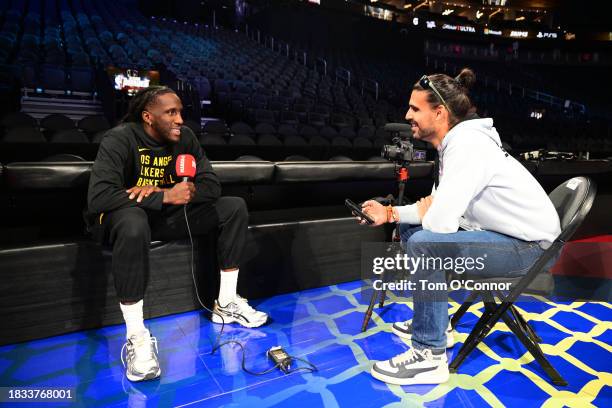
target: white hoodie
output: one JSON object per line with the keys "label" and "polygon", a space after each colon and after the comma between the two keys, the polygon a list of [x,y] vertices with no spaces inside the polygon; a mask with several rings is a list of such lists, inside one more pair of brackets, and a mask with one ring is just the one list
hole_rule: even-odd
{"label": "white hoodie", "polygon": [[543,241],[550,244],[560,233],[560,223],[558,215],[552,203],[543,189],[534,177],[515,159],[501,149],[501,141],[491,118],[464,121],[458,124],[449,131],[439,147],[440,163],[439,186],[431,192],[435,197],[422,222],[418,217],[416,204],[398,207],[400,222],[412,224],[422,224],[424,229],[439,233],[454,233],[460,228],[468,230],[485,230],[494,231],[526,241]]}

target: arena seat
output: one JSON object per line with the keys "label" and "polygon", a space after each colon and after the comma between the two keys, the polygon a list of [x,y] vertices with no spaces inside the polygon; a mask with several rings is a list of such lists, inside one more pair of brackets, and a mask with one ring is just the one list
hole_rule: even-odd
{"label": "arena seat", "polygon": [[219,134],[213,134],[207,134],[200,136],[199,140],[203,147],[204,146],[211,146],[226,145],[227,143],[225,139]]}
{"label": "arena seat", "polygon": [[91,137],[97,134],[97,133],[105,131],[111,128],[111,126],[108,120],[105,116],[97,115],[93,116],[86,116],[79,120],[77,124],[78,129],[81,129]]}
{"label": "arena seat", "polygon": [[221,121],[210,121],[206,122],[202,130],[204,135],[215,135],[219,136],[224,137],[228,134],[228,129],[225,123]]}
{"label": "arena seat", "polygon": [[249,155],[244,155],[235,159],[235,161],[264,161],[263,159],[257,156]]}
{"label": "arena seat", "polygon": [[273,135],[277,133],[277,131],[273,124],[267,123],[258,123],[255,127],[255,133],[259,135],[264,134],[271,134]]}
{"label": "arena seat", "polygon": [[184,122],[184,126],[188,127],[193,131],[194,135],[198,136],[201,134],[202,130],[201,124],[200,124],[196,121],[189,119],[185,119]]}
{"label": "arena seat", "polygon": [[331,144],[329,140],[321,136],[317,135],[314,135],[310,140],[310,144],[313,146],[323,147],[330,146]]}
{"label": "arena seat", "polygon": [[299,135],[307,140],[311,140],[314,136],[318,136],[319,133],[315,127],[307,125],[305,125],[301,127],[299,131]]}
{"label": "arena seat", "polygon": [[258,138],[257,143],[258,145],[263,146],[281,146],[282,142],[275,136],[271,134],[261,134]]}
{"label": "arena seat", "polygon": [[356,137],[353,142],[353,146],[356,148],[372,148],[373,146],[371,141],[364,137]]}
{"label": "arena seat", "polygon": [[50,141],[52,143],[89,143],[89,140],[87,136],[82,130],[78,129],[67,129],[63,130],[60,130],[52,134]]}
{"label": "arena seat", "polygon": [[229,138],[229,142],[228,143],[229,145],[244,146],[255,146],[256,144],[255,142],[249,135],[245,134],[235,134]]}
{"label": "arena seat", "polygon": [[285,137],[284,141],[284,145],[287,146],[305,146],[309,143],[303,138],[299,136],[295,135],[289,135]]}
{"label": "arena seat", "polygon": [[17,127],[9,130],[3,137],[2,141],[6,143],[46,143],[46,139],[42,133],[38,128],[26,127]]}
{"label": "arena seat", "polygon": [[73,129],[77,127],[74,121],[65,115],[56,113],[47,116],[43,118],[40,122],[40,126],[47,131],[52,132],[56,132],[54,131]]}
{"label": "arena seat", "polygon": [[307,162],[311,161],[311,159],[307,157],[300,155],[290,155],[286,157],[285,158],[283,161],[288,162]]}
{"label": "arena seat", "polygon": [[0,120],[0,127],[5,129],[9,129],[19,127],[29,127],[33,128],[38,126],[37,120],[33,117],[26,113],[20,112],[14,112],[12,113],[8,113],[2,116]]}

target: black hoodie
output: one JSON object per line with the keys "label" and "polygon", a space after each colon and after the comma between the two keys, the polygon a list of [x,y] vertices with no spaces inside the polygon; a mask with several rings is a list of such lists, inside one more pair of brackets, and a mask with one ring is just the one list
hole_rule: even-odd
{"label": "black hoodie", "polygon": [[219,180],[193,132],[188,127],[182,126],[180,140],[177,144],[170,143],[162,144],[157,142],[145,133],[141,123],[124,123],[108,131],[101,144],[91,172],[88,194],[88,218],[95,216],[100,219],[99,214],[119,209],[138,206],[148,210],[163,210],[163,192],[153,193],[139,203],[134,199],[130,200],[126,190],[135,186],[156,185],[163,189],[169,189],[182,180],[176,176],[175,164],[178,154],[192,154],[196,161],[196,175],[193,181],[197,192],[191,202],[195,203],[212,202],[220,196],[221,188]]}

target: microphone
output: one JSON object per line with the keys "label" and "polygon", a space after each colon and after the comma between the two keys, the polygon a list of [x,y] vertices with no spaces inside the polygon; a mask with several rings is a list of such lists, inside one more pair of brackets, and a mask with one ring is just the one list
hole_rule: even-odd
{"label": "microphone", "polygon": [[181,154],[177,156],[176,167],[176,173],[178,177],[182,177],[184,182],[188,181],[190,177],[191,178],[195,177],[196,171],[196,163],[195,159],[192,155],[188,154]]}

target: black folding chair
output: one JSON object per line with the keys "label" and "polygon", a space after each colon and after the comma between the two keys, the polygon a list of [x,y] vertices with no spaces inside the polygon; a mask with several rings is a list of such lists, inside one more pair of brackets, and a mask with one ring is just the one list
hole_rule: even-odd
{"label": "black folding chair", "polygon": [[485,310],[461,348],[449,366],[451,372],[456,372],[458,368],[466,358],[488,334],[497,322],[501,319],[519,339],[556,385],[564,386],[568,384],[547,359],[538,344],[541,340],[534,330],[525,320],[513,305],[520,295],[527,292],[532,288],[542,290],[542,283],[552,289],[552,278],[546,268],[549,261],[556,257],[567,240],[569,240],[590,211],[596,195],[596,185],[592,180],[586,177],[575,177],[557,187],[549,196],[557,211],[561,222],[561,233],[548,249],[547,248],[524,276],[515,278],[494,278],[480,279],[476,277],[469,277],[476,282],[512,282],[512,288],[507,295],[499,292],[486,291],[472,292],[451,320],[451,324],[454,328],[459,320],[479,295],[484,302]]}

